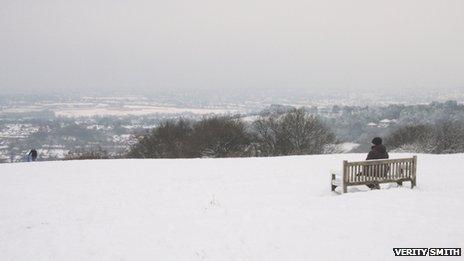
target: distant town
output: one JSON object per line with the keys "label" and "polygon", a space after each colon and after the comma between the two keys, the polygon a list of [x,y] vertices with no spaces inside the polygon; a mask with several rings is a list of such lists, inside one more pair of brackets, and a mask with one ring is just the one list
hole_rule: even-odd
{"label": "distant town", "polygon": [[[309,113],[319,116],[336,133],[339,143],[343,144],[341,152],[355,152],[368,150],[368,139],[374,135],[385,135],[397,126],[413,123],[429,122],[449,116],[449,109],[458,117],[463,117],[462,105],[464,98],[458,94],[442,96],[430,95],[415,103],[408,101],[409,96],[403,99],[385,96],[380,99],[376,96],[363,95],[346,97],[339,95],[320,97],[316,95],[301,95],[297,99],[281,94],[270,96],[249,95],[245,97],[239,95],[220,98],[220,94],[208,95],[198,93],[198,99],[191,99],[192,94],[171,97],[166,95],[155,98],[148,96],[88,96],[64,97],[58,95],[50,96],[22,96],[18,95],[0,96],[0,163],[24,161],[26,155],[30,149],[35,148],[39,154],[39,160],[62,160],[73,154],[88,150],[99,149],[115,156],[123,154],[137,141],[137,137],[146,133],[163,121],[181,118],[191,120],[196,120],[215,115],[238,117],[247,122],[251,122],[264,113],[281,113],[293,107],[304,107]],[[191,98],[182,99],[186,96]]]}

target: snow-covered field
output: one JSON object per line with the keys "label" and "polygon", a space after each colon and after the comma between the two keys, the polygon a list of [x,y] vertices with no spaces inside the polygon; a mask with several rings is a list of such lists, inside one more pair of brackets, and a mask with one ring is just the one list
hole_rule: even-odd
{"label": "snow-covered field", "polygon": [[84,117],[107,116],[141,116],[153,114],[179,114],[188,113],[200,115],[217,114],[238,113],[238,110],[216,109],[185,108],[168,107],[154,106],[131,106],[127,105],[122,107],[101,107],[75,108],[63,109],[55,110],[55,115],[63,117]]}
{"label": "snow-covered field", "polygon": [[[275,260],[396,260],[392,247],[464,247],[464,154],[448,155],[418,155],[418,188],[411,190],[408,185],[399,188],[387,185],[381,191],[368,191],[365,187],[350,188],[351,193],[340,195],[330,192],[329,171],[340,167],[343,160],[362,160],[365,155],[358,154],[240,159],[150,160],[121,160],[23,163],[0,165],[0,260],[258,260],[262,261]],[[405,154],[395,154],[392,158],[410,156]]]}

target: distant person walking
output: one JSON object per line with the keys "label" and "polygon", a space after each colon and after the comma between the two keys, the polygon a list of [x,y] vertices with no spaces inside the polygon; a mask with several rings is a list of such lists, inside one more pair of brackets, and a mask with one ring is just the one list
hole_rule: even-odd
{"label": "distant person walking", "polygon": [[[382,139],[379,137],[375,137],[372,141],[373,147],[372,145],[371,149],[368,154],[366,160],[384,159],[388,159],[389,155],[386,148],[382,143]],[[371,166],[367,166],[367,168],[363,170],[365,171],[366,175],[385,175],[388,171],[388,169]],[[380,189],[380,184],[376,182],[367,186],[371,189]]]}
{"label": "distant person walking", "polygon": [[27,159],[28,162],[35,161],[37,160],[38,154],[37,150],[33,149],[32,148],[28,154]]}

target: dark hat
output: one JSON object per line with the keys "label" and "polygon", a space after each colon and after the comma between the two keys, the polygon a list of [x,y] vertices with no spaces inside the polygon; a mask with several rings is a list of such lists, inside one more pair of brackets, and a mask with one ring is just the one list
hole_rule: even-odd
{"label": "dark hat", "polygon": [[372,144],[377,145],[381,145],[382,143],[382,139],[379,137],[375,137],[374,139],[373,137]]}

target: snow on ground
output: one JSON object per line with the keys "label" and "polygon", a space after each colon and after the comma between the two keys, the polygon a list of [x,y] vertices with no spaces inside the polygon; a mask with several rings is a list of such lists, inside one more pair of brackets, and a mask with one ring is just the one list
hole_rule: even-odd
{"label": "snow on ground", "polygon": [[344,142],[346,143],[341,143],[340,146],[341,152],[346,153],[348,153],[360,146],[360,144],[358,143],[348,142]]}
{"label": "snow on ground", "polygon": [[[351,188],[351,193],[339,195],[330,192],[329,170],[340,168],[343,160],[362,160],[365,155],[357,154],[238,159],[152,160],[111,160],[21,163],[0,165],[0,260],[264,260],[394,260],[392,247],[464,247],[464,174],[462,168],[464,154],[448,155],[418,155],[418,188],[411,190],[408,186],[371,191],[363,187]],[[397,154],[392,157],[406,157]]]}
{"label": "snow on ground", "polygon": [[66,149],[58,148],[48,148],[46,149],[38,149],[38,152],[39,158],[58,158],[62,159],[66,157],[69,153],[70,150]]}

